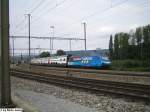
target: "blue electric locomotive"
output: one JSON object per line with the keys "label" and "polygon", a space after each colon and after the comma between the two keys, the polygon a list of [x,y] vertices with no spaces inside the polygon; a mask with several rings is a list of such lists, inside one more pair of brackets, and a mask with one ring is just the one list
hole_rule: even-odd
{"label": "blue electric locomotive", "polygon": [[71,56],[68,61],[68,67],[79,67],[84,68],[82,67],[93,68],[97,68],[108,67],[111,63],[107,57],[101,56]]}

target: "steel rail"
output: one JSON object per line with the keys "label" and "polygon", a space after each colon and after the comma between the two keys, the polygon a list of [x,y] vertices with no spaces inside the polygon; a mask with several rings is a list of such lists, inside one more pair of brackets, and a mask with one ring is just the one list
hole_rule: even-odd
{"label": "steel rail", "polygon": [[[72,75],[72,72],[68,71],[57,71],[53,70],[47,71],[43,71],[39,70],[41,71],[37,70],[37,72],[35,69],[31,69],[29,73],[31,73],[31,71],[35,73],[36,71],[36,74],[40,74],[49,75],[47,76],[52,77],[54,75],[59,78],[60,77],[64,77],[67,78],[65,77],[66,75],[68,79],[68,75],[70,78],[70,80],[76,80],[89,83],[91,82],[92,83],[97,83],[101,82],[101,84],[103,84],[107,85],[109,82],[109,86],[111,83],[111,85],[116,86],[116,85],[122,87],[133,88],[131,89],[136,88],[141,88],[141,89],[146,91],[150,90],[150,85],[148,85],[137,83],[129,83],[123,82],[113,81],[109,81],[93,78],[95,79],[91,78],[93,79],[86,77],[77,77],[74,75]],[[21,70],[23,69],[16,69],[14,70],[21,71],[23,71]],[[26,72],[28,71],[23,70]],[[78,73],[80,73],[79,71]]]}
{"label": "steel rail", "polygon": [[[53,70],[49,72],[47,71],[43,72],[45,71],[39,71],[41,72],[37,71],[37,72],[33,69],[32,69],[29,71],[24,70],[20,69],[13,69],[16,71],[23,71],[27,73],[28,72],[29,73],[33,72],[37,74],[44,74],[49,76],[50,77],[54,75],[54,74],[56,75],[54,76],[59,78],[60,77],[71,76],[69,77],[73,79],[73,80],[77,79],[81,81],[85,81],[85,78],[75,77],[71,77],[73,76],[69,73],[73,73],[69,71],[59,70],[61,71],[56,71],[54,70],[53,72]],[[101,83],[105,84],[109,83],[110,84],[111,82],[111,85],[123,86],[124,87],[128,85],[128,86],[132,86],[132,88],[141,87],[139,88],[145,89],[149,89],[150,91],[150,85],[139,84],[133,83],[118,82],[114,81],[109,81],[97,79],[94,79],[86,78],[86,81],[91,82],[99,83],[100,80],[101,82]],[[65,76],[64,75],[60,75],[58,76],[58,74],[56,74],[55,73],[55,72],[63,74],[64,72]]]}
{"label": "steel rail", "polygon": [[15,76],[17,76],[23,78],[28,78],[28,79],[40,81],[48,83],[52,83],[61,85],[66,86],[79,88],[84,89],[89,91],[93,91],[97,93],[99,92],[115,94],[115,95],[119,95],[124,96],[131,97],[135,99],[140,99],[146,101],[150,101],[150,89],[146,89],[147,87],[144,90],[142,85],[142,88],[139,87],[141,86],[139,83],[135,89],[135,83],[133,87],[131,87],[131,83],[129,87],[129,85],[123,86],[118,85],[116,84],[120,84],[118,83],[123,84],[119,82],[113,85],[111,81],[109,84],[109,81],[105,81],[105,84],[102,80],[102,83],[99,79],[99,82],[94,82],[94,80],[85,79],[81,78],[69,77],[53,75],[43,74],[23,71],[12,71],[11,73]]}
{"label": "steel rail", "polygon": [[77,72],[84,73],[89,73],[100,74],[104,74],[117,75],[128,76],[143,77],[150,77],[150,73],[146,72],[147,73],[143,72],[145,73],[132,72],[126,71],[127,72],[123,71],[116,71],[104,70],[90,69],[76,68],[70,68],[56,67],[51,67],[39,65],[32,65],[32,68],[44,69],[49,70],[65,71]]}

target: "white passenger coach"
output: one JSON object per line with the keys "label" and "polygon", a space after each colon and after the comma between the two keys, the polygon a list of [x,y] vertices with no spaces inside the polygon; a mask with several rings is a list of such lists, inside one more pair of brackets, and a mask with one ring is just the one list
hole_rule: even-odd
{"label": "white passenger coach", "polygon": [[62,55],[64,56],[58,56],[48,57],[40,58],[36,58],[31,60],[31,64],[45,65],[60,66],[58,65],[62,66],[66,66],[67,64],[67,55]]}

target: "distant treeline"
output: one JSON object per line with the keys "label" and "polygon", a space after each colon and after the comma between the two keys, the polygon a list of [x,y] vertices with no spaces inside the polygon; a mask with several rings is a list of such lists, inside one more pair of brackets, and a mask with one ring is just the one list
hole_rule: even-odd
{"label": "distant treeline", "polygon": [[145,26],[136,28],[136,30],[134,31],[132,30],[128,33],[121,32],[114,35],[114,38],[112,35],[110,36],[109,47],[109,53],[110,59],[115,60],[123,60],[128,59],[145,60],[150,59],[150,25]]}

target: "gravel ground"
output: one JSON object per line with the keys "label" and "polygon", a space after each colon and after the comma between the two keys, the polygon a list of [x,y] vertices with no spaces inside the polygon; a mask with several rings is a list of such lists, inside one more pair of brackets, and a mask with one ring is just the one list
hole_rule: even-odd
{"label": "gravel ground", "polygon": [[147,105],[142,102],[131,102],[127,100],[125,100],[121,98],[116,98],[100,94],[101,95],[97,95],[87,92],[79,91],[75,89],[69,89],[47,84],[41,83],[35,81],[25,80],[27,79],[22,79],[14,77],[11,77],[12,89],[12,91],[15,91],[16,87],[18,89],[22,89],[29,90],[40,93],[45,93],[45,94],[54,96],[57,98],[66,99],[72,102],[74,102],[90,108],[94,108],[97,110],[101,110],[105,112],[150,112],[150,106],[149,104]]}
{"label": "gravel ground", "polygon": [[105,111],[100,111],[93,108],[86,107],[82,105],[78,104],[77,104],[66,99],[55,98],[57,97],[50,95],[48,95],[43,93],[39,93],[28,90],[22,89],[15,89],[15,96],[16,96],[20,99],[26,102],[33,107],[39,112],[103,112]]}

